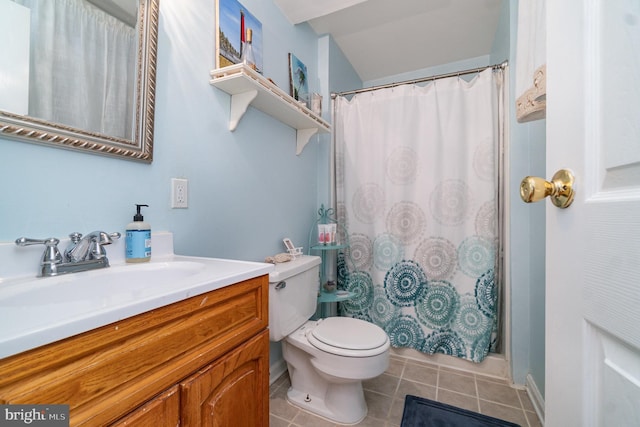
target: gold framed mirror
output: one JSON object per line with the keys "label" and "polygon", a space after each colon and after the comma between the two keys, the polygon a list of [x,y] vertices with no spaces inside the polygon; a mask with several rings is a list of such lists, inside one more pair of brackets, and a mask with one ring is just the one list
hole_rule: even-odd
{"label": "gold framed mirror", "polygon": [[[0,106],[0,136],[27,142],[150,163],[153,157],[155,90],[159,10],[159,0],[133,0],[133,9],[137,9],[137,17],[132,14],[129,30],[134,36],[128,56],[136,61],[128,69],[130,83],[126,97],[128,106],[123,106],[122,96],[115,101],[113,93],[123,91],[101,81],[90,80],[87,84],[91,91],[95,88],[103,93],[105,99],[100,99],[102,116],[111,115],[118,110],[117,125],[126,128],[123,132],[104,131],[105,125],[96,130],[84,125],[87,121],[83,115],[88,115],[95,96],[87,91],[80,96],[72,95],[68,96],[54,95],[48,103],[54,106],[61,104],[74,104],[79,116],[78,122],[83,125],[72,124],[68,121],[58,120],[55,112],[45,114],[32,112],[35,94],[32,88],[35,80],[39,84],[52,86],[47,79],[41,79],[41,73],[31,72],[26,91],[33,91],[26,95],[27,111],[20,114]],[[85,47],[86,52],[92,56],[100,57],[106,68],[113,68],[122,61],[107,58],[97,48]],[[80,7],[92,8],[100,13],[105,12],[94,5],[101,2],[81,0],[67,0],[70,5],[75,2]],[[78,67],[85,68],[85,62],[73,53],[72,59],[77,59],[77,64],[70,60],[67,69]],[[81,37],[72,32],[69,38],[58,44],[71,45]],[[65,74],[61,79],[67,86],[76,86],[80,84]],[[31,42],[26,43],[33,45],[33,27],[40,31],[42,24],[34,26],[33,17],[29,17],[31,24],[30,34]],[[28,61],[33,69],[34,54],[32,48],[26,47],[30,52]],[[46,2],[40,8],[59,6],[61,2]],[[108,20],[116,19],[109,16]],[[32,6],[38,2],[32,1]]]}

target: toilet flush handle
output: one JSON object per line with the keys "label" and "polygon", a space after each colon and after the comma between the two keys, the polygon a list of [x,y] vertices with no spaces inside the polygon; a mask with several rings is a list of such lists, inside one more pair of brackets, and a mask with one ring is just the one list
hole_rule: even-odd
{"label": "toilet flush handle", "polygon": [[284,281],[280,281],[275,286],[275,288],[276,290],[280,290],[286,287],[286,282]]}

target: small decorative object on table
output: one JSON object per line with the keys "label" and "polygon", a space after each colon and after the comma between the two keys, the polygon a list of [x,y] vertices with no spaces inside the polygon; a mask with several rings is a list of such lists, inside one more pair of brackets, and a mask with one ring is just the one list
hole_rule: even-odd
{"label": "small decorative object on table", "polygon": [[337,243],[336,237],[337,235],[337,223],[329,223],[327,224],[318,224],[318,243],[324,245],[333,245]]}
{"label": "small decorative object on table", "polygon": [[[335,317],[338,313],[337,303],[352,299],[356,294],[343,289],[338,289],[338,269],[337,265],[338,253],[342,250],[346,251],[345,258],[350,259],[348,252],[349,244],[349,238],[346,228],[336,218],[335,210],[331,208],[326,209],[323,204],[318,211],[318,216],[316,222],[311,228],[309,234],[309,252],[313,251],[319,254],[321,258],[319,295],[317,299],[319,303],[316,318]],[[313,238],[317,229],[317,241]]]}
{"label": "small decorative object on table", "polygon": [[335,281],[331,280],[330,280],[323,284],[323,286],[324,290],[329,293],[332,293],[336,291],[337,285]]}
{"label": "small decorative object on table", "polygon": [[284,244],[287,249],[287,252],[291,255],[294,260],[298,257],[303,255],[302,251],[303,247],[295,247],[295,246],[289,238],[284,238],[283,241]]}
{"label": "small decorative object on table", "polygon": [[321,95],[317,93],[313,93],[311,96],[310,105],[310,107],[314,114],[318,115],[319,117],[322,113],[322,97]]}
{"label": "small decorative object on table", "polygon": [[241,62],[256,71],[258,71],[256,64],[255,57],[253,52],[252,39],[252,29],[248,28],[246,31],[246,35],[241,56]]}

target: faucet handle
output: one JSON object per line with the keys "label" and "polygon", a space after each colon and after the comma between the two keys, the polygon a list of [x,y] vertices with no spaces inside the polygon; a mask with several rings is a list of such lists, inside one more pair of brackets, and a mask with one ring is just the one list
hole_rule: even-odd
{"label": "faucet handle", "polygon": [[112,241],[121,238],[121,233],[117,232],[109,233],[103,232],[99,232],[98,238],[97,241],[100,245],[108,245],[114,242]]}
{"label": "faucet handle", "polygon": [[41,260],[41,264],[58,264],[62,262],[62,257],[57,246],[59,242],[59,239],[51,237],[46,239],[34,239],[23,237],[16,239],[15,244],[18,246],[27,246],[39,244],[44,244],[46,247]]}
{"label": "faucet handle", "polygon": [[119,239],[121,237],[121,233],[117,232],[109,233],[103,232],[99,232],[97,238],[90,241],[89,252],[91,259],[101,259],[106,257],[106,250],[103,246],[111,244],[115,240]]}
{"label": "faucet handle", "polygon": [[39,244],[43,244],[47,246],[56,245],[59,243],[59,239],[51,237],[46,239],[36,239],[21,237],[15,240],[15,244],[18,246],[27,246]]}

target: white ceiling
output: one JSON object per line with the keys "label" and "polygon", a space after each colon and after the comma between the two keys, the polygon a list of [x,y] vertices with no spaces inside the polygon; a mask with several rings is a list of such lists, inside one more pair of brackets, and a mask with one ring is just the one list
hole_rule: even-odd
{"label": "white ceiling", "polygon": [[138,0],[87,0],[92,4],[127,24],[132,27],[136,27]]}
{"label": "white ceiling", "polygon": [[399,74],[490,54],[498,23],[502,0],[314,0],[274,0],[293,24],[307,21],[318,35],[330,34],[353,66],[363,82]]}

